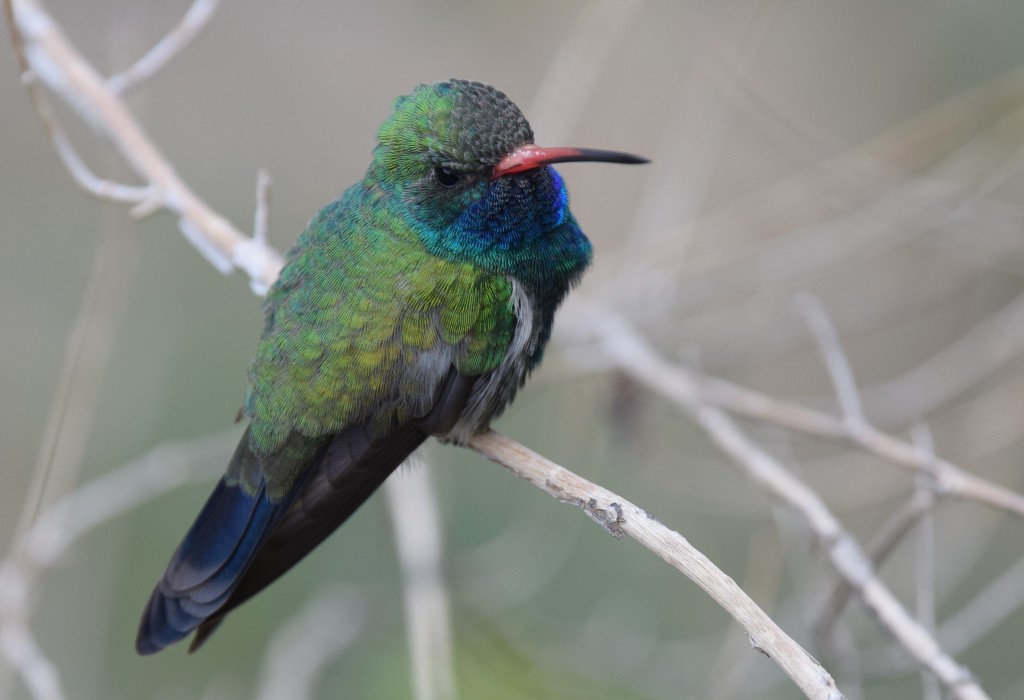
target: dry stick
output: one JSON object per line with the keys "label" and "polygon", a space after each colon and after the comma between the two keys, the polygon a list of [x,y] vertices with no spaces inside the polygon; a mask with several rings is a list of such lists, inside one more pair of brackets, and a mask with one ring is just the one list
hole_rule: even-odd
{"label": "dry stick", "polygon": [[117,94],[122,95],[137,85],[149,80],[156,73],[165,66],[191,42],[206,26],[212,18],[221,0],[195,0],[179,23],[127,70],[109,77],[107,81],[108,87]]}
{"label": "dry stick", "polygon": [[854,539],[841,525],[818,495],[782,466],[777,460],[750,441],[726,413],[704,402],[693,380],[657,355],[626,322],[610,313],[596,311],[587,320],[598,332],[605,352],[618,363],[620,368],[654,391],[669,398],[687,412],[721,450],[730,457],[763,489],[796,510],[804,519],[821,544],[835,568],[856,590],[862,602],[882,625],[923,667],[928,668],[954,697],[964,700],[977,700],[988,697],[971,677],[969,672],[943,651],[934,638],[918,623],[875,575],[870,562]]}
{"label": "dry stick", "polygon": [[76,184],[88,193],[98,198],[116,202],[137,204],[152,196],[152,188],[117,183],[98,177],[88,167],[72,145],[55,114],[49,105],[38,83],[36,75],[29,65],[22,36],[15,24],[11,0],[3,0],[3,7],[11,44],[15,51],[23,84],[28,92],[30,103],[44,127],[60,159]]}
{"label": "dry stick", "polygon": [[280,255],[265,245],[246,236],[204,202],[185,184],[138,124],[122,100],[99,74],[75,49],[40,3],[35,0],[4,0],[14,44],[28,85],[32,86],[36,76],[62,98],[81,118],[114,147],[125,162],[148,186],[135,200],[143,207],[138,213],[149,213],[162,207],[177,217],[180,230],[215,268],[225,274],[237,268],[249,275],[253,289],[263,293],[278,273],[282,264]]}
{"label": "dry stick", "polygon": [[[82,298],[66,343],[59,381],[51,403],[30,482],[21,506],[18,522],[11,539],[10,551],[0,566],[6,573],[0,578],[0,633],[3,637],[3,652],[37,697],[60,697],[59,675],[37,646],[28,623],[33,599],[20,596],[18,589],[29,575],[16,571],[19,553],[34,521],[41,512],[46,512],[56,499],[72,489],[83,462],[83,456],[96,415],[95,407],[102,388],[102,380],[111,360],[110,337],[114,336],[125,309],[126,293],[135,269],[131,261],[132,246],[125,246],[124,233],[108,225],[100,239]],[[7,696],[12,678],[5,668],[0,668],[0,697]],[[26,603],[21,608],[11,600]]]}
{"label": "dry stick", "polygon": [[[739,414],[809,435],[850,443],[896,465],[915,472],[931,459],[910,443],[887,434],[870,425],[852,426],[840,419],[827,414],[773,398],[720,379],[703,376],[681,367],[672,367],[671,371],[691,386],[700,400]],[[948,495],[984,504],[1024,518],[1024,496],[972,474],[944,459],[935,456],[931,466],[936,480],[935,488],[938,495]]]}
{"label": "dry stick", "polygon": [[[938,637],[944,640],[947,648],[958,653],[967,649],[979,639],[1010,618],[1024,603],[1024,560],[1020,560],[994,580],[960,609],[951,615],[939,626]],[[868,649],[864,655],[864,669],[875,676],[903,675],[913,670],[905,661],[905,655],[896,653],[891,645]]]}
{"label": "dry stick", "polygon": [[415,453],[400,471],[384,483],[402,577],[409,653],[412,663],[412,687],[414,700],[453,700],[458,697],[455,679],[449,598],[443,574],[443,536],[435,489],[432,482],[430,466],[420,453]]}
{"label": "dry stick", "polygon": [[[798,297],[796,303],[815,339],[823,357],[839,403],[843,423],[855,433],[868,425],[851,366],[835,328],[824,307],[816,297],[804,294]],[[934,610],[933,569],[934,549],[931,508],[935,501],[933,467],[935,460],[933,442],[926,426],[922,425],[915,434],[915,443],[923,457],[916,476],[915,501],[925,501],[927,507],[914,519],[920,522],[916,566],[918,619],[928,632],[934,635]],[[840,593],[831,597],[829,612],[834,612],[827,627],[820,623],[815,626],[820,635],[831,635],[832,627],[853,589],[847,580],[838,585]],[[939,689],[934,677],[922,669],[922,683],[927,700],[937,697]],[[879,560],[871,557],[872,567],[878,567]],[[885,548],[890,549],[895,540]]]}
{"label": "dry stick", "polygon": [[[67,697],[61,685],[58,670],[38,646],[28,623],[31,601],[38,577],[57,562],[65,553],[94,528],[146,502],[195,478],[210,478],[197,466],[207,467],[225,453],[227,446],[222,435],[179,444],[162,446],[117,470],[108,472],[57,501],[41,515],[23,537],[18,538],[0,565],[0,650],[21,676],[32,697],[38,700],[63,700]],[[227,434],[234,438],[235,430]]]}
{"label": "dry stick", "polygon": [[[915,599],[917,618],[928,631],[934,635],[936,623],[935,602],[935,535],[933,509],[929,507],[919,521],[915,565]],[[921,678],[924,700],[941,700],[941,689],[935,677],[922,669]],[[926,424],[920,424],[914,431],[915,442],[925,454],[934,455],[934,440]],[[915,481],[915,493],[922,493],[925,499],[930,499],[934,502],[933,480],[928,469],[921,469]]]}
{"label": "dry stick", "polygon": [[468,446],[563,502],[578,506],[593,520],[615,537],[630,536],[694,581],[743,626],[754,647],[771,657],[809,698],[827,698],[837,700],[843,697],[828,674],[812,657],[787,635],[726,575],[681,535],[665,526],[647,512],[617,495],[585,479],[498,433],[491,431],[472,437]]}
{"label": "dry stick", "polygon": [[814,296],[802,293],[795,301],[798,311],[803,315],[805,322],[814,336],[824,360],[837,397],[843,421],[854,433],[867,423],[851,367],[839,341],[838,335],[821,302]]}
{"label": "dry stick", "polygon": [[[709,700],[731,698],[741,695],[757,660],[754,655],[742,654],[744,643],[742,631],[733,629],[726,634],[714,661],[707,666],[707,676],[699,697]],[[777,601],[785,572],[783,562],[765,542],[771,536],[766,529],[753,534],[748,543],[747,564],[739,584],[743,590],[752,592],[760,601]],[[850,688],[843,688],[849,698]]]}
{"label": "dry stick", "polygon": [[[918,520],[933,509],[938,500],[933,489],[915,489],[909,498],[890,516],[864,548],[873,568],[878,568]],[[829,655],[835,657],[841,653],[835,641],[834,635],[838,618],[845,608],[853,591],[851,584],[846,579],[839,579],[819,612],[815,616],[812,626],[818,645],[827,650]]]}

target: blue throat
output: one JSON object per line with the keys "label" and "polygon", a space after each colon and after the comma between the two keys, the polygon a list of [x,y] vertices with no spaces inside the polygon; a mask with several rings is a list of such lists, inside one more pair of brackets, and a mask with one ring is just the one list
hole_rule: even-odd
{"label": "blue throat", "polygon": [[542,303],[556,305],[589,264],[591,257],[591,244],[580,229],[568,207],[568,194],[561,177],[551,166],[500,178],[489,183],[481,196],[462,208],[461,213],[450,224],[438,226],[423,221],[417,228],[427,250],[434,255],[472,262],[486,269],[513,277],[530,289]]}

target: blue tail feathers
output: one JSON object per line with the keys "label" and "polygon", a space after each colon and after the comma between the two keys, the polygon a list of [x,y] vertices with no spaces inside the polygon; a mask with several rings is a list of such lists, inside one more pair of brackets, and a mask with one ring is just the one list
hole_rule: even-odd
{"label": "blue tail feathers", "polygon": [[[229,612],[293,567],[360,507],[402,461],[428,437],[415,425],[402,426],[372,441],[365,426],[357,425],[325,439],[307,438],[295,433],[292,448],[312,439],[311,449],[293,449],[267,455],[255,453],[248,444],[248,434],[242,439],[228,469],[179,546],[144,610],[136,642],[139,654],[152,654],[196,631],[190,650],[200,647]],[[295,475],[282,497],[273,499],[267,494],[266,476],[285,472]],[[240,484],[246,472],[257,487],[249,490]]]}
{"label": "blue tail feathers", "polygon": [[223,478],[211,495],[173,557],[156,589],[152,593],[141,621],[136,642],[136,650],[141,654],[152,654],[185,637],[221,607],[238,584],[251,561],[273,526],[286,510],[290,499],[270,501],[262,487],[254,494],[247,494],[239,484],[228,485]]}

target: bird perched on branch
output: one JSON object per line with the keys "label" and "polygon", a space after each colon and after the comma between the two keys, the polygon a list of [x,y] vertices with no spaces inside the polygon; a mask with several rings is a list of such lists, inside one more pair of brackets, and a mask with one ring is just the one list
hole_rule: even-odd
{"label": "bird perched on branch", "polygon": [[264,327],[249,373],[242,415],[250,421],[224,475],[187,533],[146,605],[135,646],[140,654],[152,654],[196,631],[190,650],[198,648],[230,612],[291,568],[346,520],[427,437],[463,444],[500,414],[541,359],[552,328],[554,311],[591,261],[591,246],[569,209],[565,185],[551,164],[570,161],[647,162],[637,156],[603,150],[537,147],[523,113],[502,93],[481,83],[453,80],[419,87],[397,100],[380,130],[366,177],[315,216],[287,255],[287,263],[266,298]]}

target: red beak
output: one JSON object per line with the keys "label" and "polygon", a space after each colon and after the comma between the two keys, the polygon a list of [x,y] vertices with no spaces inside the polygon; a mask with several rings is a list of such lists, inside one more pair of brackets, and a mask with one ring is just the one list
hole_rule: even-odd
{"label": "red beak", "polygon": [[646,158],[626,153],[595,149],[563,147],[547,148],[529,144],[520,147],[505,157],[495,166],[492,177],[496,178],[506,175],[522,172],[555,163],[568,162],[605,162],[627,164],[640,164],[650,162]]}

